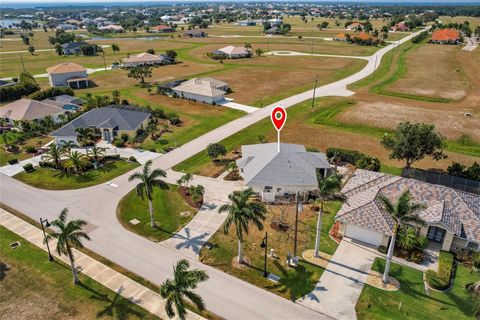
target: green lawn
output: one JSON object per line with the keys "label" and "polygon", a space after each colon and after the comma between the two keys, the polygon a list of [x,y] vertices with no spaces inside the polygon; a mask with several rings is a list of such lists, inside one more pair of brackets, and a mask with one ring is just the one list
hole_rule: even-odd
{"label": "green lawn", "polygon": [[[93,280],[80,274],[81,284],[76,286],[72,284],[70,267],[57,260],[49,263],[46,253],[5,228],[0,227],[1,274],[0,283],[0,307],[3,319],[34,319],[38,318],[47,319],[93,319],[97,318],[116,319],[159,319],[143,309]],[[11,249],[9,244],[19,240],[21,246],[16,249]]]}
{"label": "green lawn", "polygon": [[[473,319],[472,301],[470,296],[467,292],[464,287],[466,283],[478,280],[478,275],[471,273],[469,268],[459,264],[454,282],[452,290],[444,293],[436,292],[432,292],[430,296],[425,294],[421,272],[411,268],[392,263],[392,266],[390,275],[399,280],[401,287],[399,291],[389,292],[378,289],[368,285],[365,286],[359,299],[356,306],[358,319],[462,319]],[[381,273],[384,269],[385,260],[377,258],[374,263],[372,269]]]}
{"label": "green lawn", "polygon": [[[286,257],[288,252],[293,252],[293,237],[286,240],[285,236],[271,228],[270,223],[278,217],[273,211],[269,210],[263,231],[259,231],[251,225],[249,234],[245,235],[243,247],[245,256],[250,260],[250,265],[242,269],[232,267],[231,262],[237,254],[237,240],[233,227],[226,236],[222,226],[208,242],[214,245],[212,249],[202,248],[200,258],[203,263],[213,266],[236,277],[286,298],[294,300],[312,291],[324,270],[320,267],[301,260],[297,269],[286,266]],[[305,249],[314,249],[317,214],[306,207],[304,212],[300,214],[298,250],[299,256]],[[328,232],[333,224],[335,215],[341,206],[340,202],[328,202],[325,207],[325,213],[323,218],[320,250],[332,255],[335,251],[338,244],[328,236]],[[266,232],[268,232],[268,249],[273,248],[278,258],[268,258],[267,263],[268,272],[282,277],[277,284],[263,277],[263,249],[259,247]],[[294,209],[287,211],[287,220],[293,227]]]}
{"label": "green lawn", "polygon": [[49,137],[37,137],[29,139],[24,142],[20,145],[19,144],[20,150],[18,153],[13,153],[7,152],[4,148],[5,144],[4,143],[3,136],[6,136],[8,143],[12,144],[19,135],[13,131],[8,132],[4,133],[0,136],[0,166],[7,165],[9,160],[13,159],[17,159],[19,161],[27,159],[32,157],[32,154],[25,152],[25,147],[28,146],[41,147],[47,143],[52,139]]}
{"label": "green lawn", "polygon": [[130,171],[139,166],[139,163],[133,163],[121,160],[104,163],[104,166],[96,170],[90,170],[82,175],[75,175],[51,168],[43,167],[37,167],[32,173],[21,172],[13,177],[36,188],[54,190],[66,190],[84,188],[106,182],[129,171]]}
{"label": "green lawn", "polygon": [[[182,197],[179,193],[174,185],[170,185],[168,190],[164,190],[156,188],[154,190],[153,196],[154,218],[156,222],[156,227],[151,228],[147,200],[143,200],[138,197],[135,190],[131,191],[121,200],[117,209],[117,216],[119,220],[125,228],[135,233],[154,241],[161,241],[170,238],[174,232],[179,230],[190,221],[198,210],[187,205]],[[133,225],[128,221],[135,219],[141,221],[137,225]],[[189,212],[188,215],[182,216],[181,212]]]}

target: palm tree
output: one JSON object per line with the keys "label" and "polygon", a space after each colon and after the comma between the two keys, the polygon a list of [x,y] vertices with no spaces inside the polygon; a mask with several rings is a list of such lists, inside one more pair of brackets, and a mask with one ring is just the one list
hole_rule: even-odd
{"label": "palm tree", "polygon": [[189,262],[185,259],[183,259],[178,262],[174,268],[174,279],[168,279],[160,286],[160,293],[162,298],[166,299],[166,303],[165,308],[167,315],[171,318],[175,316],[175,312],[173,306],[174,304],[180,320],[184,320],[187,314],[185,298],[186,298],[195,304],[197,308],[202,311],[206,308],[202,298],[192,290],[197,288],[199,283],[205,281],[209,278],[206,272],[198,269],[192,270],[188,270],[189,266]]}
{"label": "palm tree", "polygon": [[111,46],[112,50],[115,56],[116,54],[117,53],[115,52],[120,51],[120,49],[118,45],[114,43],[112,43]]}
{"label": "palm tree", "polygon": [[61,140],[60,142],[63,148],[69,152],[75,147],[76,147],[76,145],[73,141],[69,140],[68,141],[64,140]]}
{"label": "palm tree", "polygon": [[324,205],[325,201],[330,200],[344,200],[345,196],[339,192],[341,185],[341,180],[342,176],[338,174],[335,174],[325,178],[318,176],[318,192],[319,196],[320,208],[317,220],[316,231],[315,251],[314,254],[315,257],[319,257],[319,252],[321,231],[322,221],[324,209]]}
{"label": "palm tree", "polygon": [[395,245],[396,237],[400,227],[408,223],[415,223],[421,225],[425,225],[425,221],[418,216],[418,211],[425,208],[424,204],[419,204],[411,202],[411,193],[407,188],[400,196],[394,205],[391,200],[384,195],[379,195],[378,199],[379,199],[383,206],[385,211],[390,215],[394,222],[392,236],[387,255],[387,260],[383,277],[383,282],[387,284],[389,271]]}
{"label": "palm tree", "polygon": [[87,223],[82,220],[72,220],[67,222],[67,217],[68,209],[64,208],[61,212],[59,218],[51,222],[51,225],[57,228],[59,232],[53,232],[45,236],[44,244],[45,243],[53,239],[57,239],[56,251],[60,256],[63,254],[67,255],[69,259],[73,276],[73,283],[78,285],[79,281],[77,271],[75,267],[74,258],[72,251],[72,248],[83,248],[82,239],[90,240],[89,236],[81,230]]}
{"label": "palm tree", "polygon": [[89,145],[94,139],[94,135],[92,129],[88,128],[76,128],[75,131],[78,135],[77,134],[77,139],[80,143],[80,144],[86,148],[86,152],[87,150],[87,145]]}
{"label": "palm tree", "polygon": [[196,185],[198,186],[191,185],[189,188],[189,192],[191,195],[193,201],[196,202],[200,200],[203,196],[205,192],[205,188],[201,185]]}
{"label": "palm tree", "polygon": [[68,159],[65,161],[64,166],[66,169],[70,169],[72,171],[76,174],[81,174],[81,173],[87,166],[89,162],[87,156],[77,151],[72,151],[74,152],[70,152]]}
{"label": "palm tree", "polygon": [[247,50],[251,49],[252,47],[251,43],[247,42],[245,43],[244,44],[244,48]]}
{"label": "palm tree", "polygon": [[95,160],[95,162],[98,162],[101,157],[105,156],[106,150],[106,148],[94,146],[89,149],[88,148],[87,154]]}
{"label": "palm tree", "polygon": [[235,224],[238,248],[238,255],[237,260],[239,264],[243,262],[242,244],[243,242],[243,231],[248,235],[249,227],[249,222],[253,222],[256,227],[260,230],[263,230],[263,226],[262,221],[264,221],[266,217],[266,208],[264,204],[260,202],[254,201],[252,199],[255,194],[251,187],[243,191],[231,193],[228,197],[232,204],[224,204],[219,209],[219,213],[228,212],[227,218],[224,224],[224,233],[228,234],[231,225]]}
{"label": "palm tree", "polygon": [[52,162],[55,168],[58,169],[60,168],[61,160],[62,157],[66,155],[65,149],[53,143],[50,147],[47,153],[46,153],[42,155],[42,160]]}
{"label": "palm tree", "polygon": [[158,187],[163,189],[167,189],[168,185],[164,181],[158,178],[166,177],[166,173],[164,170],[158,169],[151,170],[152,160],[148,160],[145,164],[143,168],[142,172],[136,172],[131,175],[128,179],[129,182],[136,180],[141,180],[136,186],[136,193],[142,200],[146,197],[148,201],[149,206],[150,220],[152,229],[155,226],[153,212],[153,187]]}

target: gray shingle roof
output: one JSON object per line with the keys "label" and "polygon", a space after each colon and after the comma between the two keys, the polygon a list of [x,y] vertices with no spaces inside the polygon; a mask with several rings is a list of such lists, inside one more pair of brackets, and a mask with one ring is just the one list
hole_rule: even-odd
{"label": "gray shingle roof", "polygon": [[115,128],[119,130],[134,130],[138,128],[143,121],[150,117],[150,113],[140,110],[135,110],[117,106],[108,106],[106,107],[93,109],[83,114],[52,133],[51,136],[76,136],[75,128]]}
{"label": "gray shingle roof", "polygon": [[[480,196],[468,193],[443,186],[431,184],[417,180],[404,178],[358,169],[342,190],[349,198],[336,215],[336,219],[340,221],[359,225],[368,228],[390,234],[393,226],[389,217],[385,213],[382,206],[378,200],[378,194],[382,194],[394,201],[406,190],[410,190],[414,202],[426,204],[427,208],[418,213],[428,224],[438,224],[451,231],[457,236],[470,240],[480,241]],[[372,206],[376,206],[376,211]]]}
{"label": "gray shingle roof", "polygon": [[74,50],[79,48],[84,45],[89,45],[89,43],[82,41],[78,41],[80,42],[71,42],[62,44],[62,48],[65,50]]}
{"label": "gray shingle roof", "polygon": [[288,185],[309,186],[317,184],[316,169],[321,168],[331,168],[326,158],[322,153],[312,152],[306,152],[304,145],[282,143],[280,147],[280,153],[277,152],[277,143],[267,143],[269,144],[246,145],[242,147],[242,158],[237,161],[237,165],[243,169],[243,173],[246,185]]}

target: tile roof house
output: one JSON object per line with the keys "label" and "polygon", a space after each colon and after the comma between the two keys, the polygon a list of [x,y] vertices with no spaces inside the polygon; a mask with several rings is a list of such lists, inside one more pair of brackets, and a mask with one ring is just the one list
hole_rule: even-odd
{"label": "tile roof house", "polygon": [[7,125],[12,126],[14,121],[19,121],[23,120],[30,121],[36,121],[44,119],[47,116],[51,116],[56,123],[60,115],[65,114],[67,110],[48,103],[43,102],[24,98],[21,99],[0,107],[0,117],[5,121]]}
{"label": "tile roof house", "polygon": [[169,61],[164,56],[160,55],[156,55],[148,53],[144,52],[146,53],[142,53],[135,55],[133,55],[129,57],[122,60],[122,66],[126,68],[137,66],[150,65],[156,65],[165,64]]}
{"label": "tile roof house", "polygon": [[69,62],[66,62],[47,68],[47,71],[50,85],[53,87],[62,86],[68,86],[72,88],[84,88],[89,86],[88,79],[87,69],[77,64]]}
{"label": "tile roof house", "polygon": [[188,30],[183,33],[183,36],[186,37],[192,37],[190,38],[197,37],[205,37],[207,36],[207,32],[206,34],[203,30],[196,29],[192,29],[194,30]]}
{"label": "tile roof house", "polygon": [[251,56],[251,52],[245,48],[243,47],[227,46],[216,50],[211,53],[214,55],[223,55],[227,58],[233,59],[250,57]]}
{"label": "tile roof house", "polygon": [[355,30],[361,28],[363,25],[362,24],[358,22],[355,22],[350,24],[345,28],[348,30]]}
{"label": "tile roof house", "polygon": [[432,33],[432,37],[429,42],[431,43],[442,44],[457,44],[460,40],[460,34],[458,30],[452,29],[439,29],[441,30],[437,30]]}
{"label": "tile roof house", "polygon": [[116,138],[125,134],[130,138],[135,137],[138,129],[146,129],[150,117],[150,113],[140,109],[128,106],[119,106],[112,105],[93,109],[81,115],[57,130],[51,133],[57,144],[61,144],[65,141],[71,141],[78,145],[76,128],[89,128],[93,129],[96,136],[108,142],[112,142]]}
{"label": "tile roof house", "polygon": [[216,79],[210,78],[194,78],[187,81],[183,82],[177,86],[173,87],[172,90],[175,94],[182,98],[201,102],[211,104],[217,104],[225,100],[225,95],[229,89],[228,84],[222,81]]}
{"label": "tile roof house", "polygon": [[165,25],[156,25],[158,26],[154,26],[149,29],[151,33],[152,32],[163,33],[175,32],[176,30],[175,28]]}
{"label": "tile roof house", "polygon": [[345,185],[342,191],[347,197],[346,201],[338,212],[335,219],[342,224],[340,229],[344,236],[378,246],[387,245],[393,229],[394,222],[386,212],[378,199],[378,195],[384,195],[394,201],[406,190],[410,190],[413,202],[425,204],[426,209],[419,211],[419,216],[426,222],[426,226],[413,226],[419,235],[425,236],[431,241],[439,243],[442,249],[447,251],[457,248],[470,248],[478,251],[480,244],[480,196],[468,193],[443,186],[381,173],[358,169]]}
{"label": "tile roof house", "polygon": [[114,24],[107,24],[109,25],[102,26],[98,28],[99,30],[112,32],[119,33],[124,32],[124,28],[122,26]]}
{"label": "tile roof house", "polygon": [[277,143],[264,143],[266,144],[245,145],[241,147],[242,157],[236,162],[244,179],[246,186],[251,187],[257,192],[261,194],[263,199],[268,202],[275,202],[275,197],[298,192],[304,192],[313,190],[318,187],[317,175],[324,176],[331,174],[331,167],[326,157],[323,153],[315,152],[308,152],[303,145],[293,144],[281,143],[279,153]]}

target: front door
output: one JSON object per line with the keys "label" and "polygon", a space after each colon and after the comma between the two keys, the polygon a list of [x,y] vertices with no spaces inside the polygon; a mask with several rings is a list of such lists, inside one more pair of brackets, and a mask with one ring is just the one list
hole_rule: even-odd
{"label": "front door", "polygon": [[444,229],[432,226],[430,226],[428,230],[427,237],[429,239],[436,242],[443,242],[444,237],[445,235],[445,231]]}
{"label": "front door", "polygon": [[108,142],[111,142],[111,138],[110,131],[106,129],[104,129],[103,132],[103,139]]}

